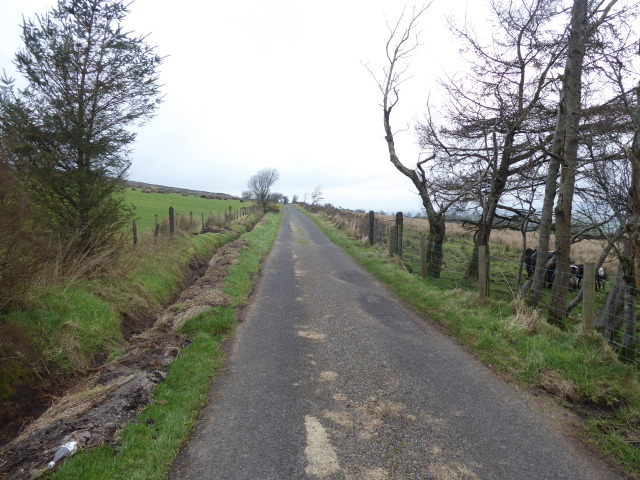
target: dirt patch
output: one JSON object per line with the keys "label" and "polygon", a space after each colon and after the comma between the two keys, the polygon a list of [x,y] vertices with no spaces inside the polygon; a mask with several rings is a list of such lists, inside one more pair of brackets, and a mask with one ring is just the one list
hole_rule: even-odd
{"label": "dirt patch", "polygon": [[[239,253],[248,244],[240,239],[219,248],[208,264],[206,270],[200,269],[197,280],[181,292],[175,302],[157,316],[153,325],[144,332],[131,336],[127,350],[115,360],[93,369],[69,391],[55,401],[41,416],[24,427],[19,436],[0,450],[0,479],[20,480],[32,478],[43,471],[63,444],[76,441],[79,449],[86,449],[108,442],[118,444],[118,432],[149,404],[155,387],[166,378],[169,364],[190,341],[175,333],[186,320],[211,307],[228,305],[230,299],[220,290],[229,266],[234,264]],[[34,392],[25,392],[25,400],[35,397]]]}

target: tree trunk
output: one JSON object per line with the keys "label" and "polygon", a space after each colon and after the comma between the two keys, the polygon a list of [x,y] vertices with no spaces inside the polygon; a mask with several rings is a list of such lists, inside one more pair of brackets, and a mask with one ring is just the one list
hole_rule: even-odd
{"label": "tree trunk", "polygon": [[[629,270],[625,278],[627,285],[625,297],[625,303],[623,337],[621,356],[625,361],[636,362],[637,353],[635,348],[637,343],[636,336],[637,331],[636,312],[636,297],[640,284],[640,131],[636,130],[632,144],[630,148],[625,148],[625,153],[632,166],[631,186],[629,191],[631,210],[627,226],[630,259],[629,260]],[[637,88],[637,100],[640,101],[640,83]],[[638,119],[640,119],[640,105],[636,113]]]}
{"label": "tree trunk", "polygon": [[625,284],[624,301],[623,323],[622,336],[622,345],[619,357],[624,361],[632,363],[636,362],[637,353],[636,349],[637,339],[636,335],[637,331],[636,314],[636,295],[637,291],[634,287],[635,280],[631,279],[630,284]]}
{"label": "tree trunk", "polygon": [[[471,278],[478,279],[478,246],[486,246],[487,250],[487,259],[489,259],[489,240],[491,233],[497,209],[499,203],[507,183],[507,179],[509,175],[508,171],[512,161],[511,155],[514,139],[515,126],[511,126],[511,132],[506,136],[501,155],[499,154],[498,149],[497,137],[495,129],[492,134],[492,139],[494,147],[494,152],[492,164],[493,176],[492,174],[491,189],[488,200],[485,203],[482,216],[476,233],[473,252],[467,270],[467,275]],[[489,271],[489,260],[487,262],[487,268]]]}
{"label": "tree trunk", "polygon": [[446,231],[446,227],[444,217],[440,216],[429,221],[430,228],[427,243],[427,275],[434,278],[440,278],[443,259],[443,245]]}
{"label": "tree trunk", "polygon": [[428,275],[439,279],[443,260],[442,245],[444,241],[446,230],[445,220],[444,215],[436,210],[430,198],[429,191],[424,180],[420,178],[417,172],[404,166],[400,161],[396,153],[394,139],[390,123],[391,107],[384,107],[384,125],[390,160],[393,165],[403,174],[410,179],[418,191],[427,215],[429,226],[429,230],[427,250],[427,258],[428,266],[427,271]]}
{"label": "tree trunk", "polygon": [[634,363],[636,359],[636,346],[637,342],[636,335],[637,330],[636,313],[636,284],[638,280],[634,273],[635,268],[633,256],[633,247],[629,239],[625,237],[622,253],[620,257],[620,265],[612,288],[596,319],[595,327],[601,329],[603,337],[614,347],[620,346],[619,353],[621,359]]}
{"label": "tree trunk", "polygon": [[596,318],[594,327],[602,330],[603,337],[610,343],[614,342],[616,334],[620,329],[622,325],[621,318],[622,318],[624,289],[623,278],[623,269],[621,264],[616,275],[612,289],[611,289]]}
{"label": "tree trunk", "polygon": [[567,60],[562,81],[566,113],[565,124],[556,124],[556,130],[564,131],[564,143],[563,154],[560,158],[561,164],[560,184],[558,190],[558,199],[555,210],[556,224],[556,271],[550,309],[550,323],[563,327],[567,312],[566,301],[569,286],[570,266],[571,215],[575,183],[575,175],[578,163],[578,140],[581,109],[582,75],[586,44],[592,33],[588,20],[588,0],[574,0],[571,18],[571,27],[569,35]]}

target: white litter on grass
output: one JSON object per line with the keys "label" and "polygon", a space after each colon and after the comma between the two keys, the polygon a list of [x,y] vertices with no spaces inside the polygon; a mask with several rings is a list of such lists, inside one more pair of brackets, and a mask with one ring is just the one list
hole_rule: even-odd
{"label": "white litter on grass", "polygon": [[73,440],[62,445],[56,452],[52,461],[48,463],[48,468],[53,468],[60,460],[69,456],[73,454],[77,449],[78,445],[77,441]]}

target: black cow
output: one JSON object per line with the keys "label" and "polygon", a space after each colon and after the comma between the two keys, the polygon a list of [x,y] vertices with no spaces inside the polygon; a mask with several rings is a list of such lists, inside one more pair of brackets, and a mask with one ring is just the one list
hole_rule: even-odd
{"label": "black cow", "polygon": [[[544,287],[551,288],[554,280],[556,264],[555,259],[555,252],[549,251],[547,255],[547,263],[548,267],[542,267],[547,269],[544,275]],[[533,275],[536,265],[538,251],[529,248],[525,251],[523,260],[529,278]],[[553,262],[549,261],[553,259]]]}
{"label": "black cow", "polygon": [[536,260],[532,261],[533,254],[537,251],[528,247],[523,256],[523,261],[527,274],[528,279],[533,275],[535,268],[535,261]]}
{"label": "black cow", "polygon": [[572,263],[570,266],[570,290],[575,291],[579,289],[581,285],[582,280],[584,276],[584,264],[578,265]]}
{"label": "black cow", "polygon": [[[570,289],[573,291],[577,290],[580,288],[582,280],[584,276],[584,265],[571,264],[570,269]],[[595,281],[595,285],[596,291],[603,290],[606,281],[608,276],[605,268],[601,267],[596,270]]]}

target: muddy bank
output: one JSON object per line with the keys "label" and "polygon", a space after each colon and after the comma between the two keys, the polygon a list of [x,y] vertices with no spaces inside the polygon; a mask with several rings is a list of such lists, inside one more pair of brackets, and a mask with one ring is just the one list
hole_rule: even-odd
{"label": "muddy bank", "polygon": [[[24,428],[18,437],[0,449],[0,479],[29,479],[42,472],[62,445],[69,442],[76,442],[78,449],[88,449],[105,443],[118,444],[118,432],[149,404],[155,387],[166,378],[169,365],[189,343],[188,339],[174,332],[187,320],[212,307],[228,305],[228,297],[219,289],[229,266],[233,264],[238,254],[247,244],[242,240],[237,240],[218,249],[210,261],[196,270],[200,276],[187,288],[183,290],[175,301],[156,317],[154,322],[143,332],[132,336],[125,352],[116,359],[91,371],[69,391],[59,398],[38,418]],[[141,327],[142,323],[133,322],[137,327]]]}

